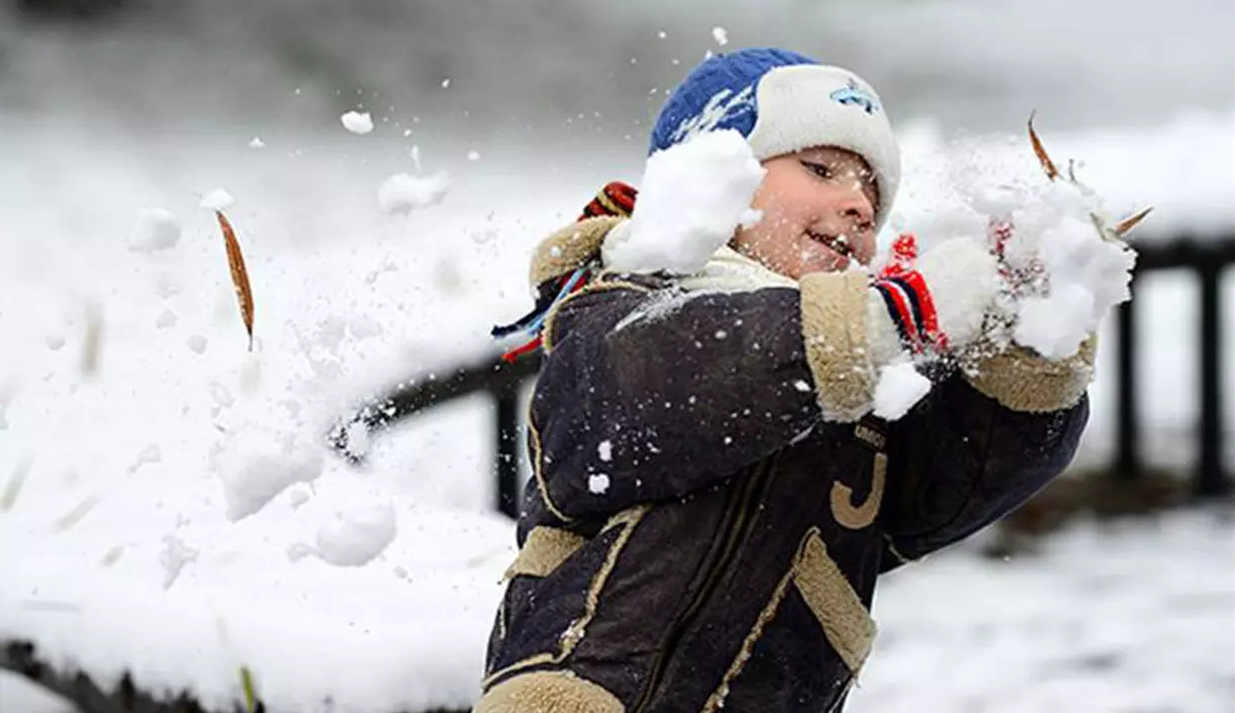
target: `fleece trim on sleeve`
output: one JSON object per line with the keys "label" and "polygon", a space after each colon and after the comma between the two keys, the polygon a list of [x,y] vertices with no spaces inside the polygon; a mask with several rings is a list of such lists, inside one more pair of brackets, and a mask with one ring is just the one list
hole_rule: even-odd
{"label": "fleece trim on sleeve", "polygon": [[515,560],[506,571],[504,578],[509,579],[519,575],[546,577],[587,542],[583,537],[568,530],[544,526],[531,529],[524,544]]}
{"label": "fleece trim on sleeve", "polygon": [[529,272],[530,284],[534,289],[544,282],[570,273],[584,266],[599,254],[601,246],[607,233],[625,218],[610,216],[602,216],[585,219],[557,231],[540,242],[534,250]]}
{"label": "fleece trim on sleeve", "polygon": [[876,381],[868,343],[867,328],[869,297],[868,276],[858,270],[838,273],[813,273],[803,276],[800,281],[802,330],[808,364],[815,381],[817,401],[826,420],[840,422],[855,422],[870,411]]}
{"label": "fleece trim on sleeve", "polygon": [[625,708],[618,698],[604,688],[567,670],[551,670],[526,673],[511,678],[495,686],[486,693],[473,709],[473,713],[624,713]]}
{"label": "fleece trim on sleeve", "polygon": [[1075,355],[1058,361],[1050,361],[1021,347],[1013,347],[1003,352],[981,359],[973,370],[967,370],[967,379],[978,391],[1014,411],[1030,413],[1045,413],[1072,407],[1080,401],[1093,377],[1097,338],[1091,334],[1082,343]]}

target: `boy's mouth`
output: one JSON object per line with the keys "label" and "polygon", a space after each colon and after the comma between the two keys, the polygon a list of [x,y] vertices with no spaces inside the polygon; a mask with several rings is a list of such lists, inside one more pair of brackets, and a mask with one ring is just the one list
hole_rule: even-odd
{"label": "boy's mouth", "polygon": [[807,235],[813,240],[823,245],[845,258],[853,258],[853,252],[846,235],[835,236],[808,230]]}

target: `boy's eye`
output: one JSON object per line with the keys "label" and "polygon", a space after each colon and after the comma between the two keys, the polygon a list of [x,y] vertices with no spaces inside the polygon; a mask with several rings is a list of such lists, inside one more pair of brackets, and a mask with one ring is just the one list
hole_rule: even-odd
{"label": "boy's eye", "polygon": [[822,178],[826,179],[830,179],[833,175],[830,167],[824,164],[806,161],[802,161],[802,163],[806,168]]}

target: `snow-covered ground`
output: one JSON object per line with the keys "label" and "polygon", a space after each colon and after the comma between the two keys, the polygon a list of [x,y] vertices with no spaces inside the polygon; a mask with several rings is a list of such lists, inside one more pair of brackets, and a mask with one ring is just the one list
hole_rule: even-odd
{"label": "snow-covered ground", "polygon": [[[374,388],[488,350],[487,327],[526,312],[525,259],[536,239],[569,220],[607,179],[636,180],[642,169],[639,147],[558,146],[552,152],[485,141],[416,143],[376,114],[372,133],[353,135],[335,120],[325,133],[185,136],[146,126],[127,131],[0,118],[0,600],[0,636],[31,637],[52,661],[78,664],[104,679],[130,666],[140,686],[192,688],[213,704],[240,696],[238,669],[252,669],[261,695],[277,709],[315,710],[330,695],[340,711],[466,704],[474,688],[501,573],[511,556],[512,528],[490,512],[492,406],[478,396],[377,437],[368,467],[355,471],[324,450],[319,436],[348,403]],[[1047,557],[993,567],[959,552],[890,579],[876,607],[885,635],[853,709],[896,710],[938,693],[941,709],[1022,707],[1090,697],[1084,710],[1213,710],[1231,690],[1230,628],[1232,528],[1200,516],[1171,516],[1158,529],[1133,527],[1110,535],[1085,530],[1056,541]],[[1143,231],[1233,229],[1235,114],[1185,116],[1161,129],[1060,135],[1038,126],[1056,158],[1086,158],[1083,174],[1122,213],[1152,202],[1160,209]],[[1147,454],[1170,465],[1190,459],[1192,349],[1187,280],[1164,275],[1144,285],[1146,357]],[[952,168],[1033,160],[1024,139],[974,141],[950,148],[928,127],[905,130],[908,178],[892,223],[908,228],[942,218]],[[226,210],[245,253],[256,307],[255,348],[249,353],[217,223],[201,201],[219,187],[236,199]],[[1113,435],[1108,384],[1099,380],[1083,460],[1101,463]],[[378,201],[385,180],[400,172],[429,180],[434,200],[422,200],[400,179],[399,200]],[[1153,669],[1163,677],[1145,694],[1158,705],[1122,706]],[[1235,280],[1225,287],[1226,334],[1235,334]],[[1228,410],[1235,404],[1235,359],[1227,359]],[[0,687],[0,712],[13,711],[10,684]],[[1105,608],[1096,592],[1126,592]],[[934,660],[972,664],[949,670]]]}

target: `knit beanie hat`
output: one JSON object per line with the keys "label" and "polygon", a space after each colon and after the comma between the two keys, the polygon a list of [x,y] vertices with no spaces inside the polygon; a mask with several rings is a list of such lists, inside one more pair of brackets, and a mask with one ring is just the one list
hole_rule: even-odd
{"label": "knit beanie hat", "polygon": [[708,130],[734,129],[745,137],[758,161],[812,147],[829,146],[847,149],[863,157],[873,170],[880,195],[875,217],[876,231],[883,225],[895,196],[900,176],[900,152],[880,99],[871,86],[847,69],[824,65],[799,53],[773,48],[753,48],[713,56],[694,68],[674,91],[660,111],[651,136],[649,154],[660,151]]}

